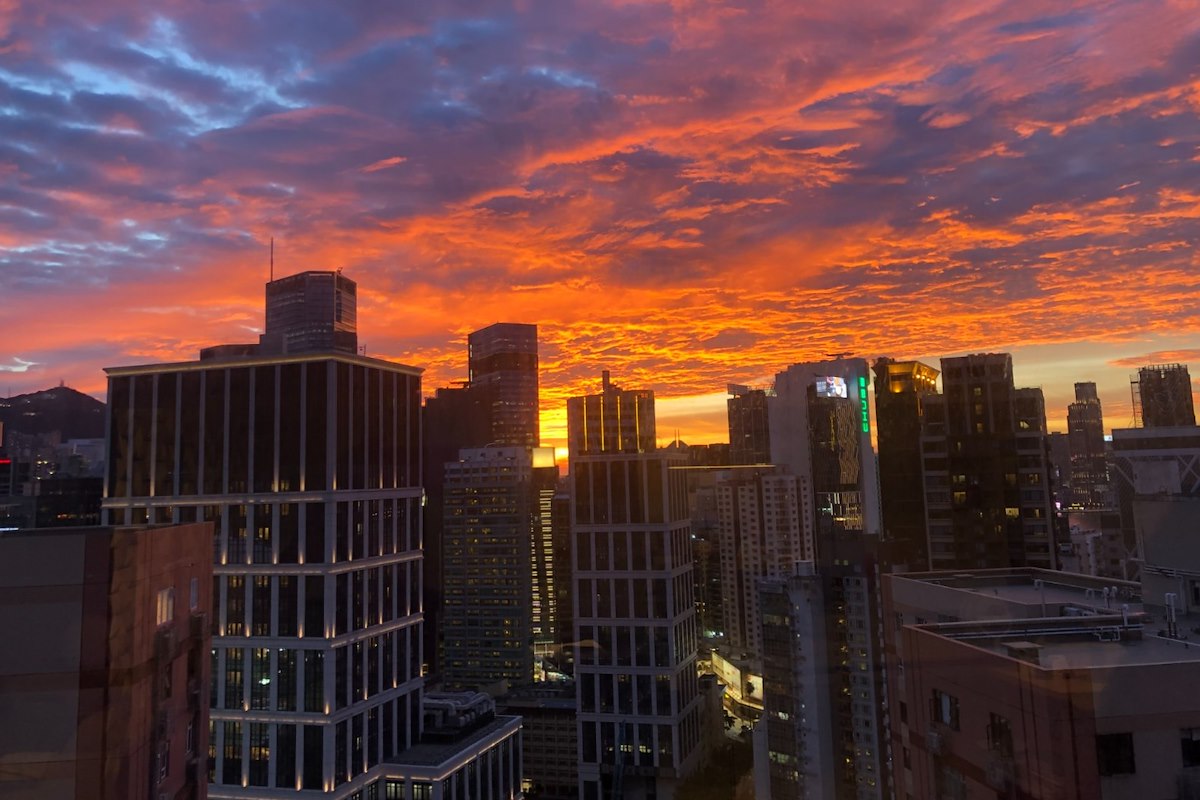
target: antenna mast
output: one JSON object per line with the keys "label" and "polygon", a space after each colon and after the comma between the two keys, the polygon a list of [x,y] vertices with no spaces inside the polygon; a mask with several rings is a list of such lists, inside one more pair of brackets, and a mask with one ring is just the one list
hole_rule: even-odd
{"label": "antenna mast", "polygon": [[274,263],[274,241],[272,236],[270,242],[270,279],[273,283]]}

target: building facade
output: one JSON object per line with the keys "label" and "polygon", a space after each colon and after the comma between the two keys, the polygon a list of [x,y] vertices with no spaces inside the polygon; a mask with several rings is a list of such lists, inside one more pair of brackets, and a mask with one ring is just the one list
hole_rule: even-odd
{"label": "building facade", "polygon": [[1196,422],[1192,387],[1188,366],[1180,364],[1162,364],[1141,367],[1132,382],[1135,416],[1143,428],[1195,426]]}
{"label": "building facade", "polygon": [[699,633],[695,605],[685,477],[670,467],[685,464],[681,457],[655,451],[652,392],[622,392],[611,385],[605,372],[604,393],[568,401],[568,428],[571,433],[572,532],[574,545],[575,625],[580,797],[589,800],[618,796],[670,800],[678,783],[695,769],[701,757],[702,703],[696,666]]}
{"label": "building facade", "polygon": [[482,396],[489,410],[490,439],[473,445],[514,445],[534,447],[540,446],[539,407],[538,346],[537,325],[514,323],[497,323],[469,334],[469,385],[472,391]]}
{"label": "building facade", "polygon": [[1200,653],[1162,623],[1164,607],[1144,606],[1139,585],[1045,570],[1025,569],[886,576],[884,593],[891,693],[899,715],[893,727],[899,795],[917,797],[1137,798],[1193,796],[1200,771],[1200,753],[1193,742],[1200,722],[1200,705],[1193,691]]}
{"label": "building facade", "polygon": [[320,351],[330,351],[354,354],[358,353],[357,330],[357,284],[337,271],[308,271],[268,282],[266,286],[265,332],[261,335],[258,352],[262,354],[281,354]]}
{"label": "building facade", "polygon": [[900,362],[881,357],[873,366],[875,377],[875,398],[882,522],[886,540],[893,543],[893,559],[911,569],[928,568],[928,543],[922,475],[921,438],[925,404],[928,397],[937,394],[938,370],[917,361]]}
{"label": "building facade", "polygon": [[100,800],[203,800],[207,795],[205,760],[209,754],[210,628],[208,616],[212,570],[210,524],[195,523],[177,526],[34,530],[0,535],[0,630],[9,645],[0,649],[0,796],[10,800],[74,800],[83,796]]}
{"label": "building facade", "polygon": [[738,465],[765,464],[771,463],[769,418],[767,394],[765,390],[730,384],[728,388],[729,397],[727,403],[730,455],[728,463]]}
{"label": "building facade", "polygon": [[1018,389],[1014,387],[1011,355],[1002,353],[942,359],[943,394],[926,399],[922,438],[922,451],[930,567],[934,569],[963,569],[1029,565],[1050,568],[1055,565],[1054,532],[1056,523],[1047,446],[1044,402],[1041,389]]}
{"label": "building facade", "polygon": [[347,797],[377,780],[381,763],[420,739],[421,559],[419,428],[420,372],[414,368],[347,354],[310,353],[281,356],[256,356],[109,369],[110,456],[104,507],[111,521],[124,524],[206,521],[214,523],[212,750],[209,796],[220,798],[263,797],[280,790]]}
{"label": "building facade", "polygon": [[727,644],[735,654],[744,654],[756,663],[762,655],[761,620],[757,582],[763,578],[788,576],[799,561],[812,561],[814,557],[813,520],[803,516],[802,493],[807,489],[797,476],[784,473],[773,467],[733,470],[715,485],[719,529],[723,626]]}
{"label": "building facade", "polygon": [[1065,504],[1075,508],[1098,509],[1111,506],[1102,409],[1094,383],[1075,383],[1076,400],[1067,408],[1068,437],[1070,456],[1069,479],[1071,490]]}
{"label": "building facade", "polygon": [[505,680],[517,686],[534,680],[534,643],[555,625],[550,505],[556,487],[557,471],[550,449],[511,446],[463,449],[457,461],[445,463],[444,583],[445,599],[442,636],[444,665],[443,677],[448,689],[474,689]]}
{"label": "building facade", "polygon": [[568,422],[568,449],[571,460],[578,454],[611,453],[641,453],[653,451],[656,446],[656,430],[653,392],[646,390],[623,390],[611,382],[609,371],[602,372],[602,391],[598,394],[569,398],[567,402]]}
{"label": "building facade", "polygon": [[795,364],[775,376],[774,393],[768,400],[772,460],[811,489],[803,499],[812,509],[801,512],[814,520],[817,553],[825,541],[843,536],[880,535],[881,527],[878,468],[872,443],[868,393],[868,368],[864,359],[850,358],[821,362]]}

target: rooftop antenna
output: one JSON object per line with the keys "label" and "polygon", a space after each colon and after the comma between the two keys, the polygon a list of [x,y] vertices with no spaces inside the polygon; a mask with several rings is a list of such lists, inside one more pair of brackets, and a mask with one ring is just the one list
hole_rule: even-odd
{"label": "rooftop antenna", "polygon": [[270,279],[273,283],[274,263],[274,241],[272,236],[270,242]]}

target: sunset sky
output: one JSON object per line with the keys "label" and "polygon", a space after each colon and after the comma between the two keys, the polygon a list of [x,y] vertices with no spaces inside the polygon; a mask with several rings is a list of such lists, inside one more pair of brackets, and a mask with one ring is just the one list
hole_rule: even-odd
{"label": "sunset sky", "polygon": [[928,359],[987,350],[1013,352],[1018,384],[1044,387],[1052,428],[1061,428],[1074,380],[1097,380],[1109,428],[1130,424],[1129,374],[1144,362],[1200,362],[1200,16],[1194,0],[1133,2],[776,0],[336,2],[259,1],[0,2],[0,396],[66,383],[103,398],[105,366],[192,359],[202,345],[254,339],[261,325],[270,236],[276,240],[276,275],[339,267],[359,283],[359,337],[370,355],[426,367],[425,391],[466,377],[466,332],[500,320],[540,324],[544,438],[561,440],[566,396],[596,389],[601,368],[628,388],[653,388],[659,397],[659,437],[725,441],[723,391],[728,382],[764,384],[788,364],[834,352]]}

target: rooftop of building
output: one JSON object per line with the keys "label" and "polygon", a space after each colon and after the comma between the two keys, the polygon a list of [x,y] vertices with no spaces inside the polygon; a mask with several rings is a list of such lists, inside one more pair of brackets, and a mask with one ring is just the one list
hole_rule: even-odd
{"label": "rooftop of building", "polygon": [[1043,670],[1094,669],[1200,662],[1200,617],[1180,617],[1176,637],[1171,637],[1156,618],[1145,614],[1058,617],[1033,620],[947,623],[916,626],[922,632],[954,640],[1004,657],[1031,663]]}
{"label": "rooftop of building", "polygon": [[1112,443],[1115,450],[1125,449],[1121,445],[1132,445],[1136,443],[1143,445],[1137,449],[1154,449],[1143,446],[1148,442],[1155,441],[1162,445],[1162,449],[1184,446],[1194,447],[1200,445],[1200,426],[1190,425],[1184,426],[1144,427],[1132,428],[1117,428],[1112,430]]}
{"label": "rooftop of building", "polygon": [[895,582],[913,582],[995,598],[1009,604],[1028,607],[1032,616],[1046,616],[1041,607],[1073,607],[1098,612],[1117,609],[1128,604],[1132,612],[1142,611],[1141,587],[1138,583],[1037,568],[1015,568],[966,571],[959,572],[941,571],[890,574],[887,578]]}
{"label": "rooftop of building", "polygon": [[436,741],[424,741],[396,755],[389,763],[405,767],[439,768],[461,759],[488,745],[490,741],[501,738],[513,727],[519,727],[521,717],[500,715],[494,717],[482,725],[472,728],[455,738],[440,739]]}
{"label": "rooftop of building", "polygon": [[270,366],[284,364],[315,362],[332,360],[412,375],[421,375],[425,369],[381,359],[343,352],[331,351],[276,355],[242,354],[236,345],[217,346],[218,350],[225,347],[231,348],[230,355],[217,354],[209,358],[190,361],[108,367],[103,370],[111,377],[120,377],[150,374],[207,370],[223,365],[242,367]]}

